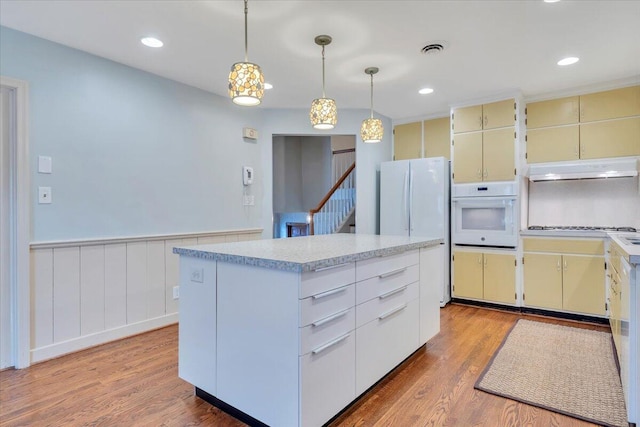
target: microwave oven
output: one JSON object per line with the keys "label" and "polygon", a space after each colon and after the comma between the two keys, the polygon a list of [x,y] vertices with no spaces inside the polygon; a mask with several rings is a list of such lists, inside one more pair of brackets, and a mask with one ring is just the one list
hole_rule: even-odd
{"label": "microwave oven", "polygon": [[451,231],[453,244],[498,247],[516,247],[518,239],[517,214],[518,207],[515,183],[488,183],[488,185],[460,185],[452,188],[452,212]]}

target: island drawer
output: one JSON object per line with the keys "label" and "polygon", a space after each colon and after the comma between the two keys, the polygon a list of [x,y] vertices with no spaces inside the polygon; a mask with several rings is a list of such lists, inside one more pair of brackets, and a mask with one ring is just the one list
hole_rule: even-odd
{"label": "island drawer", "polygon": [[307,298],[300,300],[299,305],[300,312],[299,319],[300,319],[299,326],[302,327],[321,320],[353,307],[355,304],[355,284],[349,285],[317,293]]}
{"label": "island drawer", "polygon": [[391,292],[383,294],[364,303],[356,306],[356,329],[372,321],[382,321],[389,317],[392,317],[406,308],[410,301],[418,298],[419,294],[418,281],[402,286]]}
{"label": "island drawer", "polygon": [[415,264],[393,270],[385,274],[381,274],[365,280],[356,283],[356,304],[361,304],[371,299],[381,297],[387,296],[411,283],[419,280],[419,265]]}
{"label": "island drawer", "polygon": [[325,347],[335,344],[336,341],[355,330],[355,308],[353,307],[313,323],[300,329],[300,350],[299,355],[303,355],[312,352],[318,353],[323,351]]}
{"label": "island drawer", "polygon": [[319,293],[350,284],[355,282],[355,263],[352,262],[335,266],[320,268],[313,271],[303,272],[301,276],[301,282],[299,294],[299,299],[303,299]]}
{"label": "island drawer", "polygon": [[358,261],[356,264],[356,280],[357,282],[381,275],[386,275],[392,273],[397,270],[415,264],[419,264],[419,250],[413,250],[385,257],[377,257],[362,261]]}

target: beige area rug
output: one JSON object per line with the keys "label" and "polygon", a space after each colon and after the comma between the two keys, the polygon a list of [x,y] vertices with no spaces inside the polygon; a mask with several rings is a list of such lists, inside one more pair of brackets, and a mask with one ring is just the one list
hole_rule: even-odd
{"label": "beige area rug", "polygon": [[520,319],[504,340],[475,384],[476,389],[605,426],[628,427],[623,393],[612,346],[611,334],[602,332],[550,324]]}

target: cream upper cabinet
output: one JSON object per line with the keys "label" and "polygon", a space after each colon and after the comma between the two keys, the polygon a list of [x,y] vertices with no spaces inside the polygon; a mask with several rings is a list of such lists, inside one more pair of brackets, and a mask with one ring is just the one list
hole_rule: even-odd
{"label": "cream upper cabinet", "polygon": [[506,100],[480,105],[454,109],[452,119],[454,133],[460,133],[514,126],[516,117],[516,105],[514,99]]}
{"label": "cream upper cabinet", "polygon": [[580,142],[580,127],[576,125],[554,127],[528,130],[526,139],[527,143],[527,159],[528,163],[548,162],[570,160],[575,160],[579,159]]}
{"label": "cream upper cabinet", "polygon": [[604,254],[604,242],[599,239],[559,239],[523,238],[524,260],[523,270],[524,304],[528,306],[575,312],[599,316],[605,316],[605,281]]}
{"label": "cream upper cabinet", "polygon": [[515,273],[516,261],[515,255],[503,254],[484,253],[483,290],[483,299],[490,301],[502,303],[512,304],[516,301],[515,282],[516,277]]}
{"label": "cream upper cabinet", "polygon": [[483,130],[483,105],[478,105],[476,106],[458,108],[453,111],[452,121],[454,133],[459,133]]}
{"label": "cream upper cabinet", "polygon": [[399,160],[421,158],[422,156],[422,122],[416,122],[394,126],[394,160]]}
{"label": "cream upper cabinet", "polygon": [[470,252],[454,251],[453,262],[454,275],[453,292],[455,297],[464,298],[483,299],[483,254],[480,252]]}
{"label": "cream upper cabinet", "polygon": [[537,128],[562,125],[575,124],[579,123],[579,96],[569,97],[545,101],[536,102],[527,104],[526,109],[526,123],[528,128]]}
{"label": "cream upper cabinet", "polygon": [[482,156],[483,162],[483,181],[507,181],[515,179],[515,132],[513,127],[483,132],[483,152]]}
{"label": "cream upper cabinet", "polygon": [[515,131],[513,127],[481,132],[474,132],[454,135],[453,142],[453,179],[455,183],[461,183],[489,181],[506,181],[515,179]]}
{"label": "cream upper cabinet", "polygon": [[561,310],[563,301],[562,264],[562,255],[548,254],[524,253],[523,278],[525,284],[524,299],[527,306],[541,307]]}
{"label": "cream upper cabinet", "polygon": [[640,86],[634,86],[625,88],[601,92],[580,96],[580,122],[586,122],[634,116],[640,115]]}
{"label": "cream upper cabinet", "polygon": [[526,106],[527,118],[527,163],[633,156],[640,156],[640,85],[626,88],[613,90],[585,95],[531,103]]}
{"label": "cream upper cabinet", "polygon": [[628,118],[580,124],[580,158],[585,159],[591,159],[611,157],[636,156],[640,156],[640,116]]}
{"label": "cream upper cabinet", "polygon": [[455,298],[468,298],[508,304],[514,304],[516,300],[515,282],[516,278],[516,260],[515,255],[490,253],[459,251],[453,251],[453,292]]}
{"label": "cream upper cabinet", "polygon": [[516,119],[515,113],[516,113],[515,99],[507,99],[509,100],[500,101],[483,105],[483,130],[514,126]]}
{"label": "cream upper cabinet", "polygon": [[441,118],[433,119],[423,121],[423,133],[424,137],[423,141],[425,157],[444,157],[448,159],[450,158],[450,121],[449,117],[445,117]]}
{"label": "cream upper cabinet", "polygon": [[472,133],[459,134],[454,136],[453,153],[454,153],[453,170],[454,183],[475,182],[482,181],[483,169],[483,136],[482,132],[474,132]]}

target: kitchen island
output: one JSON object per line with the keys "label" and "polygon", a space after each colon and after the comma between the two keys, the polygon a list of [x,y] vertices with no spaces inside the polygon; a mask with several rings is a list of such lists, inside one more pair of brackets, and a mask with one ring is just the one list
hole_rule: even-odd
{"label": "kitchen island", "polygon": [[443,272],[443,239],[349,234],[326,235],[173,248],[180,257],[179,376],[195,386],[197,395],[252,425],[290,426],[320,426],[328,421],[439,332],[439,304]]}

